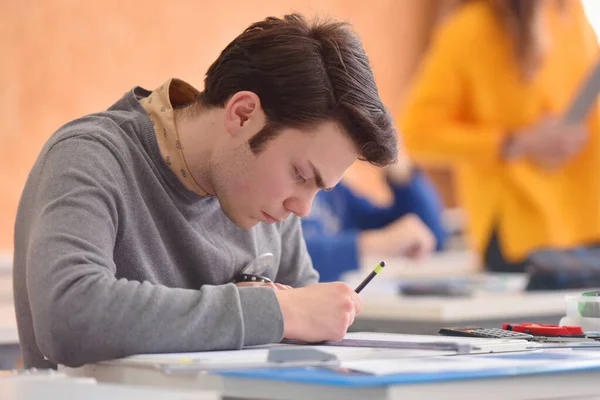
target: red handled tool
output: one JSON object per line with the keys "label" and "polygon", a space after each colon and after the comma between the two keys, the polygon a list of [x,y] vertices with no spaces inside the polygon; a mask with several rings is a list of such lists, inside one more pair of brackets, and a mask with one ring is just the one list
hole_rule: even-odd
{"label": "red handled tool", "polygon": [[583,330],[580,326],[562,326],[551,324],[522,323],[518,324],[514,324],[504,323],[501,329],[517,332],[525,333],[537,336],[549,336],[572,337],[585,337]]}

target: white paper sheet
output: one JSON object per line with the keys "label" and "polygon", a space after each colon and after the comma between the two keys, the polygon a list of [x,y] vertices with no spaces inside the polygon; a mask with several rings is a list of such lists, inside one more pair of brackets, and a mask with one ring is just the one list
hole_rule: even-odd
{"label": "white paper sheet", "polygon": [[517,365],[521,367],[525,364],[532,365],[543,365],[548,360],[528,360],[502,359],[490,357],[480,357],[455,356],[451,357],[441,357],[423,358],[407,360],[406,359],[370,360],[352,361],[342,362],[341,367],[376,375],[406,373],[439,373],[452,371],[494,369],[500,369],[509,368]]}

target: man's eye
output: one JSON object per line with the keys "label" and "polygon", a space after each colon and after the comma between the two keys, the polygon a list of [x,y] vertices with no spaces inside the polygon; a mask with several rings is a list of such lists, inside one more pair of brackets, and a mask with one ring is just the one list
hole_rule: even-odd
{"label": "man's eye", "polygon": [[295,168],[295,179],[300,182],[306,182],[306,180],[303,175],[302,175],[298,169],[299,168]]}

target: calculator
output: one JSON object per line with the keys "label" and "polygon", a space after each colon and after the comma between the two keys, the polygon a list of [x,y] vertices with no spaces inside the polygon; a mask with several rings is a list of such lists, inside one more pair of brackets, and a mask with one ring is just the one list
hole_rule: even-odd
{"label": "calculator", "polygon": [[459,327],[449,327],[440,329],[439,334],[447,336],[477,337],[482,338],[512,339],[534,340],[535,338],[533,335],[525,333],[506,330],[498,328],[484,328],[476,326],[463,326]]}

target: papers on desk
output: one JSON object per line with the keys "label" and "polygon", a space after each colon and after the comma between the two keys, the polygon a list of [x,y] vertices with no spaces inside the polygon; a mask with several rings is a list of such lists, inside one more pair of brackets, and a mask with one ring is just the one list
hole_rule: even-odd
{"label": "papers on desk", "polygon": [[450,341],[455,343],[468,345],[472,347],[470,354],[523,351],[540,346],[539,344],[520,339],[502,339],[504,340],[481,338],[457,337],[446,337],[434,335],[415,335],[384,333],[360,332],[346,334],[346,338],[350,339],[384,341],[404,341],[418,343],[433,343],[443,341]]}
{"label": "papers on desk", "polygon": [[[225,397],[244,397],[295,400],[310,398],[387,400],[396,399],[437,399],[441,398],[458,399],[480,399],[483,393],[488,400],[520,399],[525,400],[548,398],[578,398],[585,399],[597,397],[597,378],[600,371],[600,356],[587,354],[580,356],[578,351],[539,350],[526,352],[471,356],[461,355],[431,359],[389,360],[377,365],[371,361],[351,363],[342,363],[342,368],[335,369],[315,368],[239,370],[218,372],[223,384]],[[287,395],[274,397],[272,393],[284,393]],[[444,367],[438,367],[435,362],[443,363]],[[356,372],[359,368],[366,372]]]}
{"label": "papers on desk", "polygon": [[[343,362],[340,367],[361,372],[376,375],[407,373],[440,373],[454,371],[460,371],[494,369],[503,369],[513,367],[517,364],[517,361],[497,358],[478,356],[458,356],[456,357],[439,357],[421,358],[412,360],[408,363],[402,359],[374,360],[362,360]],[[531,365],[542,364],[547,361],[534,360],[532,361],[518,361],[519,366],[526,362]]]}
{"label": "papers on desk", "polygon": [[[294,367],[303,366],[338,366],[342,363],[360,360],[376,360],[436,357],[454,355],[460,352],[448,349],[448,344],[455,344],[457,348],[469,348],[470,354],[515,351],[523,351],[536,344],[522,340],[509,340],[435,336],[376,333],[348,333],[345,338],[351,343],[359,343],[362,347],[315,345],[292,345],[276,344],[235,351],[215,351],[211,352],[138,355],[101,363],[115,365],[132,365],[142,367],[159,369],[168,374],[241,369]],[[304,348],[306,351],[326,353],[335,356],[328,359],[316,359],[291,357],[290,362],[269,362],[269,354],[280,350]],[[380,346],[384,341],[399,344],[399,346],[388,348]],[[401,347],[405,344],[423,344],[419,347],[413,346]],[[369,341],[378,345],[368,348]],[[440,342],[445,347],[439,347]],[[301,353],[295,350],[295,354]]]}
{"label": "papers on desk", "polygon": [[298,347],[274,344],[270,346],[261,346],[257,348],[232,351],[221,351],[190,353],[158,354],[136,355],[117,360],[102,362],[102,364],[132,365],[134,366],[156,368],[166,373],[183,373],[197,371],[208,371],[255,368],[277,367],[318,366],[330,366],[339,365],[340,360],[374,359],[419,357],[428,356],[439,356],[456,354],[452,351],[440,351],[405,349],[395,349],[354,347],[312,346],[306,348],[321,351],[335,356],[335,362],[307,361],[284,363],[268,363],[269,351],[276,348],[287,347]]}
{"label": "papers on desk", "polygon": [[359,372],[375,375],[426,373],[445,373],[463,371],[503,371],[541,368],[550,363],[568,363],[574,366],[577,365],[581,367],[592,366],[597,366],[600,359],[600,354],[592,352],[575,352],[571,351],[555,352],[547,352],[538,351],[534,352],[470,356],[418,358],[409,362],[401,359],[391,360],[362,360],[343,362],[340,367]]}
{"label": "papers on desk", "polygon": [[267,363],[268,350],[264,349],[246,349],[235,351],[220,351],[189,353],[151,354],[136,355],[117,360],[102,362],[106,364],[135,365],[142,367],[150,367],[164,369],[179,369],[186,367],[190,369],[205,370],[212,370],[220,367],[235,368],[240,368],[251,367],[257,365],[263,365]]}

